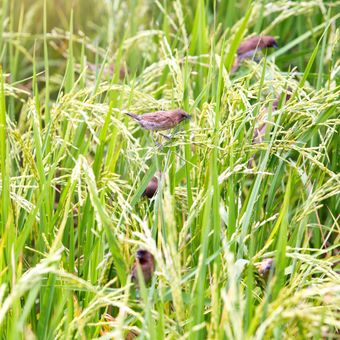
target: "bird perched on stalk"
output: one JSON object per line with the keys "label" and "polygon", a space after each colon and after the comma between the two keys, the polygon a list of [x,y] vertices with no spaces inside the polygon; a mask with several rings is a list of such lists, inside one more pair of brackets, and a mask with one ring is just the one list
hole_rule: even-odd
{"label": "bird perched on stalk", "polygon": [[237,50],[237,53],[238,57],[246,58],[248,57],[252,57],[256,51],[263,50],[261,49],[273,47],[277,49],[278,45],[274,37],[270,36],[254,36],[241,42]]}
{"label": "bird perched on stalk", "polygon": [[155,131],[159,131],[171,129],[175,127],[183,121],[191,118],[191,116],[183,110],[179,109],[167,111],[158,111],[150,113],[146,113],[141,115],[137,115],[133,113],[127,112],[125,113],[139,123],[144,129]]}
{"label": "bird perched on stalk", "polygon": [[[270,36],[255,36],[241,42],[237,50],[237,56],[231,69],[231,73],[234,73],[238,68],[242,60],[245,59],[254,58],[257,51],[259,51],[265,48],[272,48],[270,47],[278,48],[278,45],[274,37]],[[255,57],[255,61],[259,61],[259,59]]]}
{"label": "bird perched on stalk", "polygon": [[148,184],[143,194],[143,196],[145,196],[149,198],[150,199],[155,195],[158,189],[158,179],[160,178],[161,174],[162,173],[158,171],[155,176],[154,175]]}
{"label": "bird perched on stalk", "polygon": [[266,258],[268,259],[265,259],[261,262],[256,265],[259,275],[266,280],[268,279],[269,273],[272,268],[274,265],[274,260],[270,258]]}
{"label": "bird perched on stalk", "polygon": [[155,267],[154,258],[152,254],[146,250],[140,249],[137,252],[136,256],[136,260],[132,268],[131,275],[131,280],[137,285],[135,286],[139,286],[138,273],[138,266],[139,264],[144,280],[145,284],[147,284],[151,281]]}
{"label": "bird perched on stalk", "polygon": [[[266,130],[266,123],[262,122],[260,122],[259,126],[255,128],[252,143],[254,144],[261,143]],[[278,108],[281,98],[282,95],[279,95],[272,105],[272,111],[276,111]],[[290,94],[291,89],[289,87],[285,95],[285,98],[283,104],[287,103],[291,97],[291,92]],[[268,111],[268,109],[266,109],[265,114],[266,115]]]}

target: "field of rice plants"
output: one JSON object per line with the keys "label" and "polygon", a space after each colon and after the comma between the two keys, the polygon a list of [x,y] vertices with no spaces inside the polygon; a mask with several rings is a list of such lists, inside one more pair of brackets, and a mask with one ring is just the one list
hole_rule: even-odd
{"label": "field of rice plants", "polygon": [[[269,339],[340,339],[340,58],[339,39],[340,1],[228,0],[0,0],[0,339],[7,339]],[[172,129],[152,132],[149,128],[164,127],[167,121]]]}

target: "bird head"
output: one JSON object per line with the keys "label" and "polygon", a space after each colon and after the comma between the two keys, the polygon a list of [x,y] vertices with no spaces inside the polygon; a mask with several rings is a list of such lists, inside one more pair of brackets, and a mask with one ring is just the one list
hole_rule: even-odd
{"label": "bird head", "polygon": [[149,261],[153,261],[153,255],[149,252],[147,250],[139,249],[138,251],[137,249],[136,257],[141,264]]}
{"label": "bird head", "polygon": [[271,47],[278,48],[278,45],[274,37],[270,36],[265,36],[262,38],[264,42],[266,47]]}
{"label": "bird head", "polygon": [[184,110],[178,109],[177,108],[176,112],[180,119],[180,121],[186,120],[187,119],[191,119],[191,115],[190,115],[186,112]]}

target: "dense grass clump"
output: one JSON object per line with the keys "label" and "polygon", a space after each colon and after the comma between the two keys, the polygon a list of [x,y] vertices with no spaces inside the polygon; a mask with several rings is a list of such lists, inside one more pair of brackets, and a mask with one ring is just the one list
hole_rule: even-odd
{"label": "dense grass clump", "polygon": [[[0,292],[0,333],[3,339],[120,339],[137,337],[151,339],[276,339],[338,339],[340,326],[339,223],[340,202],[339,83],[339,1],[210,1],[84,0],[80,1],[2,0],[0,10]],[[142,129],[125,112],[138,114],[181,108],[193,117],[174,129],[170,140]],[[235,53],[243,40],[255,35],[273,35],[278,42],[279,49],[264,49],[253,58],[243,60],[235,71]],[[139,248],[148,250],[154,256],[156,269],[150,284],[132,285],[129,274]],[[158,191],[151,201],[142,194],[155,173],[158,177]]]}

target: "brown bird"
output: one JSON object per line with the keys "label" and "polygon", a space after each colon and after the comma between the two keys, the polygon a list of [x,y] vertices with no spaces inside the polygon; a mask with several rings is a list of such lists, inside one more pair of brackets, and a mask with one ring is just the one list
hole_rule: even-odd
{"label": "brown bird", "polygon": [[157,131],[167,130],[175,127],[184,120],[192,118],[189,114],[184,111],[180,109],[174,109],[176,110],[164,111],[160,111],[138,115],[128,112],[126,114],[135,120],[144,128],[148,130]]}
{"label": "brown bird", "polygon": [[138,280],[138,276],[137,267],[139,263],[142,272],[145,284],[147,284],[151,281],[155,267],[154,258],[152,254],[146,250],[140,249],[137,252],[136,259],[131,272],[131,279],[138,287],[139,285]]}
{"label": "brown bird", "polygon": [[266,129],[267,125],[264,123],[258,127],[255,128],[254,131],[252,142],[252,144],[258,144],[262,142],[263,137],[265,134]]}
{"label": "brown bird", "polygon": [[154,175],[148,184],[143,194],[143,196],[145,196],[149,198],[150,199],[154,196],[158,189],[158,178],[160,177],[161,173],[159,172],[158,171],[155,177]]}
{"label": "brown bird", "polygon": [[[262,124],[255,128],[252,143],[253,141],[253,144],[261,143],[266,130],[266,123],[262,123]],[[279,95],[272,105],[272,111],[276,111],[278,108],[280,102],[281,96],[282,95]],[[288,87],[283,104],[287,103],[291,97],[291,92],[290,94],[291,89],[289,88]],[[266,113],[268,110],[267,108]]]}
{"label": "brown bird", "polygon": [[271,270],[274,264],[274,260],[270,258],[266,259],[265,259],[256,265],[256,266],[258,270],[258,274],[259,272],[260,276],[266,279],[268,278],[270,270]]}
{"label": "brown bird", "polygon": [[[273,111],[277,109],[280,102],[281,96],[282,95],[278,96],[276,100],[273,102],[272,109]],[[292,94],[289,92],[287,92],[292,90],[289,87],[288,89],[285,96],[284,102],[283,104],[287,103],[291,97]]]}
{"label": "brown bird", "polygon": [[235,73],[239,67],[243,59],[252,58],[256,59],[254,60],[259,62],[259,58],[254,58],[256,52],[261,50],[264,48],[274,47],[277,48],[278,46],[276,40],[271,36],[255,36],[245,40],[241,42],[238,48],[237,52],[237,56],[235,59],[231,69],[231,74]]}
{"label": "brown bird", "polygon": [[278,47],[277,43],[274,37],[270,36],[254,36],[254,37],[247,39],[240,44],[238,49],[237,52],[238,57],[242,59],[247,58],[253,57],[254,53],[265,48],[275,47],[276,48]]}

